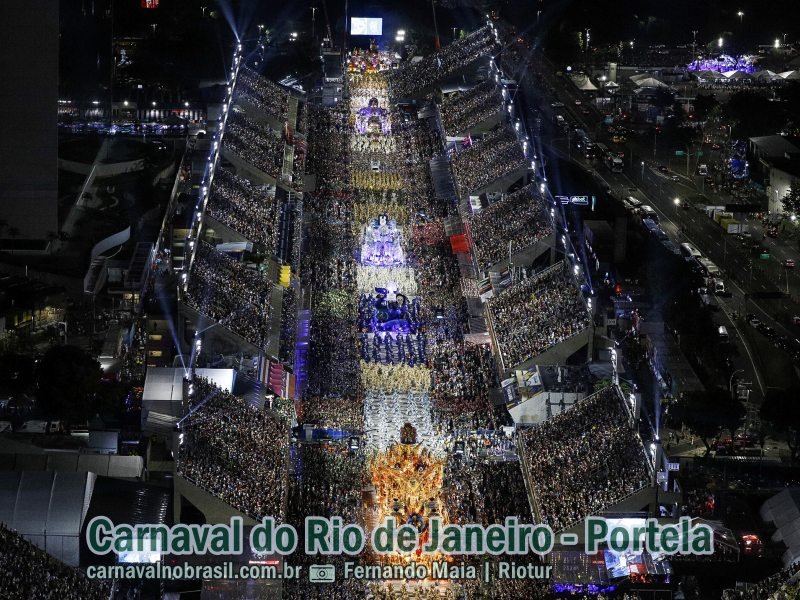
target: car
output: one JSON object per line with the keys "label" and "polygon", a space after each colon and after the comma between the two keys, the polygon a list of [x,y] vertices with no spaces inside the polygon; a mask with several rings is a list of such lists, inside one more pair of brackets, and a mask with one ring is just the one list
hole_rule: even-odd
{"label": "car", "polygon": [[775,227],[771,227],[767,229],[766,234],[768,236],[773,238],[777,238],[779,237],[779,233],[777,228]]}
{"label": "car", "polygon": [[588,107],[584,106],[582,106],[581,109],[582,114],[587,115],[589,115],[591,111],[590,110]]}
{"label": "car", "polygon": [[679,181],[679,176],[675,174],[670,174],[672,175],[669,175],[670,180],[675,181]]}
{"label": "car", "polygon": [[754,317],[748,319],[748,324],[752,327],[757,329],[758,327],[762,325],[762,322],[758,319]]}
{"label": "car", "polygon": [[576,106],[580,106],[582,103],[583,102],[579,99],[576,99],[574,102]]}
{"label": "car", "polygon": [[794,268],[795,266],[795,260],[790,258],[786,258],[782,263],[785,268]]}
{"label": "car", "polygon": [[663,165],[659,165],[658,167],[658,171],[665,174],[669,172],[669,168],[667,166]]}
{"label": "car", "polygon": [[716,143],[715,143],[711,145],[712,150],[717,151],[721,149],[721,148],[720,144]]}

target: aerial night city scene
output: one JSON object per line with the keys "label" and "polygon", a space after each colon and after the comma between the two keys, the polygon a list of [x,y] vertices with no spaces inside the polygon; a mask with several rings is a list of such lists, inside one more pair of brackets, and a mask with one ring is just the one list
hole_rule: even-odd
{"label": "aerial night city scene", "polygon": [[0,549],[0,600],[800,600],[800,267],[800,0],[4,0],[0,4]]}

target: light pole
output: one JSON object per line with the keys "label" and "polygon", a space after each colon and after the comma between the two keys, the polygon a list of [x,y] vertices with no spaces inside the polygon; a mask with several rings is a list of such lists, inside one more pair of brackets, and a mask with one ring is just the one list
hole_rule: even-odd
{"label": "light pole", "polygon": [[586,27],[585,32],[586,36],[585,51],[588,52],[590,39],[590,33],[591,29]]}
{"label": "light pole", "polygon": [[656,158],[657,150],[657,141],[658,129],[657,126],[654,130],[654,140],[653,155],[654,159]]}
{"label": "light pole", "polygon": [[737,12],[737,16],[739,16],[740,20],[740,26],[743,22],[743,20],[744,12],[740,10],[740,11]]}
{"label": "light pole", "polygon": [[678,208],[681,204],[681,201],[679,197],[675,197],[673,201],[673,205],[674,203],[676,217],[677,217],[678,209]]}
{"label": "light pole", "polygon": [[644,179],[644,172],[645,162],[643,161],[641,161],[641,176],[642,182]]}
{"label": "light pole", "polygon": [[312,13],[312,40],[316,46],[315,25],[315,13],[317,9],[316,5],[311,7]]}
{"label": "light pole", "polygon": [[695,59],[696,53],[696,36],[699,31],[700,30],[692,30],[693,37],[692,50],[692,61],[696,60]]}
{"label": "light pole", "polygon": [[745,372],[744,371],[744,369],[737,369],[737,370],[733,372],[730,378],[729,383],[729,392],[733,392],[732,388],[732,384],[736,374]]}

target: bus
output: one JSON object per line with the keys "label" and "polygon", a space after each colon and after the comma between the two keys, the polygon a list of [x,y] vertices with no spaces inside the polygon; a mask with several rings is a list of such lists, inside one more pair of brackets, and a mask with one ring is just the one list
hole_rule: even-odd
{"label": "bus", "polygon": [[681,243],[680,248],[681,254],[685,260],[690,261],[696,261],[702,257],[702,253],[696,248],[692,245],[688,243]]}
{"label": "bus", "polygon": [[705,275],[711,277],[716,277],[721,274],[720,270],[712,261],[707,258],[701,256],[697,258],[697,261],[700,265]]}

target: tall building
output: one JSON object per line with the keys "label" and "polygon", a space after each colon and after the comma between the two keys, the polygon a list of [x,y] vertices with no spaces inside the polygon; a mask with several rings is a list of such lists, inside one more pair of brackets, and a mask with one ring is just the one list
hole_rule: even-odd
{"label": "tall building", "polygon": [[57,118],[59,51],[59,0],[0,1],[0,21],[2,28],[0,39],[0,118],[0,216],[4,226],[0,230],[0,239],[45,239],[49,232],[58,232]]}

